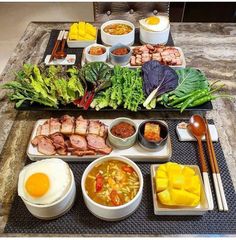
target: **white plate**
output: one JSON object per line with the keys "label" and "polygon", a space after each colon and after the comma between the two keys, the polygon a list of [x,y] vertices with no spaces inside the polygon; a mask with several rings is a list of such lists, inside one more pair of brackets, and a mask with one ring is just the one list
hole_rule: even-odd
{"label": "white plate", "polygon": [[157,199],[157,196],[155,182],[155,175],[156,169],[161,165],[159,164],[153,164],[155,165],[151,165],[151,173],[152,193],[153,197],[154,213],[156,215],[202,215],[209,210],[209,207],[202,178],[200,170],[198,166],[196,165],[184,165],[190,167],[194,169],[196,174],[199,176],[202,190],[201,193],[201,197],[200,204],[196,207],[192,208],[188,207],[170,207],[162,205]]}
{"label": "white plate", "polygon": [[[173,47],[179,50],[178,51],[180,52],[180,58],[182,62],[182,65],[172,65],[174,66],[168,65],[168,66],[174,69],[181,69],[186,67],[186,61],[184,55],[184,54],[181,48],[177,47]],[[82,54],[81,61],[81,66],[82,66],[88,62],[86,59],[85,53],[84,49]],[[135,68],[139,68],[143,66],[133,66],[129,64],[131,63],[129,63],[126,65],[122,67]],[[114,67],[114,65],[109,61],[109,57],[108,55],[108,60],[106,62],[110,67]],[[139,46],[133,46],[129,48],[131,48],[131,50],[132,50],[137,47]],[[106,50],[109,52],[110,47],[103,46],[108,49]]]}
{"label": "white plate", "polygon": [[51,55],[47,55],[44,61],[45,65],[48,65],[46,66],[51,65],[74,65],[76,60],[76,55],[74,54],[67,54],[66,58],[62,59],[56,59],[52,60],[49,64],[49,62]]}
{"label": "white plate", "polygon": [[[136,142],[136,144],[131,147],[127,149],[117,149],[113,147],[113,151],[109,154],[112,155],[119,155],[124,156],[133,160],[135,160],[139,162],[167,162],[170,158],[172,154],[172,150],[170,137],[169,135],[167,143],[164,148],[159,151],[154,152],[150,152],[145,150]],[[36,135],[37,128],[38,126],[43,124],[46,120],[47,119],[42,119],[37,121],[35,125],[28,145],[27,152],[28,157],[33,161],[41,160],[47,158],[59,157],[65,161],[68,162],[78,162],[82,161],[85,162],[89,162],[97,158],[103,156],[101,155],[90,155],[85,156],[67,155],[65,156],[56,154],[51,156],[42,154],[37,151],[37,147],[33,147],[31,143],[31,141]],[[105,119],[100,121],[102,122],[108,126],[112,121],[112,119]],[[138,125],[145,120],[134,120],[137,124]],[[106,144],[110,145],[109,143]]]}

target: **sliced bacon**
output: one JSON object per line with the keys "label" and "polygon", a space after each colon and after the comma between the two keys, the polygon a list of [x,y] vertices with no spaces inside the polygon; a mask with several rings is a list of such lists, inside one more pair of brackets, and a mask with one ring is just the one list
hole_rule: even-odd
{"label": "sliced bacon", "polygon": [[91,149],[95,150],[97,152],[105,154],[109,154],[112,150],[112,148],[110,148],[110,147],[106,145],[105,140],[105,139],[97,135],[92,134],[88,134],[86,138],[88,142],[88,148]]}
{"label": "sliced bacon", "polygon": [[64,115],[60,120],[62,124],[61,127],[61,133],[68,135],[69,134],[73,134],[74,132],[74,126],[75,124],[74,117],[72,117],[68,115]]}
{"label": "sliced bacon", "polygon": [[59,119],[55,118],[51,118],[50,121],[49,125],[50,123],[50,134],[53,134],[61,131],[61,122],[60,124]]}
{"label": "sliced bacon", "polygon": [[82,116],[79,116],[76,120],[75,133],[81,135],[86,135],[88,126],[89,125],[89,121],[85,119],[84,120]]}
{"label": "sliced bacon", "polygon": [[72,135],[69,137],[71,144],[72,147],[80,150],[87,150],[87,143],[86,139],[82,136],[73,134],[74,135]]}

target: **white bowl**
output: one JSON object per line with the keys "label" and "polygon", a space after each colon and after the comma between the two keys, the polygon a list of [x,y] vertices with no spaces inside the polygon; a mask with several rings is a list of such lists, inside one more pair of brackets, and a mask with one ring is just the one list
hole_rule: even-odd
{"label": "white bowl", "polygon": [[38,204],[34,204],[28,201],[23,198],[22,199],[27,208],[31,214],[40,219],[49,220],[57,218],[61,216],[71,209],[70,208],[73,206],[76,194],[76,190],[74,176],[72,171],[70,169],[71,179],[71,183],[69,188],[65,195],[61,198],[54,202],[50,204],[44,204],[42,205]]}
{"label": "white bowl", "polygon": [[[108,138],[110,143],[114,146],[119,149],[125,149],[129,148],[135,144],[137,137],[138,131],[138,127],[136,123],[131,119],[123,117],[121,117],[113,120],[109,126],[108,131]],[[131,136],[127,138],[124,138],[124,139],[113,135],[111,132],[112,127],[120,123],[121,122],[125,122],[130,124],[134,126],[135,130],[135,133]]]}
{"label": "white bowl", "polygon": [[[100,44],[93,44],[85,48],[85,55],[86,59],[88,62],[92,62],[99,61],[106,62],[106,61],[108,57],[108,51],[106,47]],[[89,54],[90,48],[93,47],[101,47],[105,49],[105,50],[104,54],[100,55],[93,55]]]}
{"label": "white bowl", "polygon": [[170,29],[170,23],[169,26],[165,29],[162,31],[152,32],[154,31],[148,31],[145,29],[140,25],[140,42],[143,44],[165,44],[169,41],[168,40]]}
{"label": "white bowl", "polygon": [[[119,156],[115,156],[109,155],[111,156],[107,156],[101,157],[94,161],[90,164],[89,165],[84,172],[82,178],[81,185],[83,196],[85,203],[91,213],[97,217],[103,220],[110,221],[115,221],[123,219],[127,217],[133,213],[138,207],[140,203],[142,198],[143,186],[143,177],[141,171],[137,165],[132,161],[129,159],[125,157]],[[92,200],[88,195],[85,188],[85,181],[88,174],[92,169],[93,167],[99,163],[110,159],[117,160],[127,163],[135,170],[139,177],[140,185],[139,191],[138,192],[134,198],[129,202],[123,205],[114,207],[101,205]]]}
{"label": "white bowl", "polygon": [[[135,27],[131,22],[123,20],[112,20],[105,22],[101,27],[101,39],[103,43],[103,44],[112,46],[112,45],[120,43],[126,45],[130,46],[133,45],[135,37]],[[131,27],[132,29],[132,31],[127,34],[121,35],[112,35],[108,33],[104,32],[104,28],[109,25],[113,24],[117,24],[118,23],[125,24]]]}

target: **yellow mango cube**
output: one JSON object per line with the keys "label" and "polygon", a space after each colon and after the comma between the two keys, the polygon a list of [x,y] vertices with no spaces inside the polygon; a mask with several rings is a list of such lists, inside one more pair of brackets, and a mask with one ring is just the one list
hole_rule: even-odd
{"label": "yellow mango cube", "polygon": [[157,182],[156,180],[156,191],[159,192],[164,190],[168,188],[168,179],[166,178],[161,178],[160,180],[159,178]]}

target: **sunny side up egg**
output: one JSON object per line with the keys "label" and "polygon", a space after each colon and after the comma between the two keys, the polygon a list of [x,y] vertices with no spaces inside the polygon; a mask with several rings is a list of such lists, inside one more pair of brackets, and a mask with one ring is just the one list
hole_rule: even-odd
{"label": "sunny side up egg", "polygon": [[163,16],[159,15],[161,16],[152,16],[145,19],[141,19],[139,22],[140,24],[145,30],[152,31],[156,32],[165,30],[169,25],[169,17],[167,16]]}
{"label": "sunny side up egg", "polygon": [[47,159],[36,162],[28,165],[20,172],[18,184],[18,195],[28,202],[35,204],[50,204],[58,200],[65,195],[69,188],[71,184],[72,178],[70,170],[69,165],[60,159],[54,158],[52,159]]}

